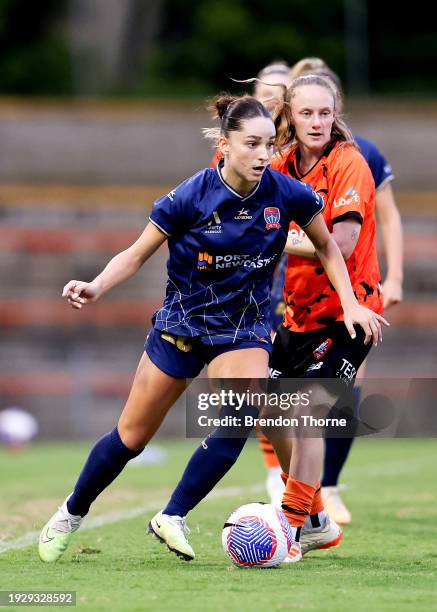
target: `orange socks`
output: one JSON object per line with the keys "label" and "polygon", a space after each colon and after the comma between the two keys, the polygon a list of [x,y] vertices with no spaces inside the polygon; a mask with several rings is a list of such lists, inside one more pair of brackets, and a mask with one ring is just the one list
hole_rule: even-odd
{"label": "orange socks", "polygon": [[316,487],[304,482],[291,478],[289,478],[286,485],[286,489],[283,497],[282,510],[285,515],[292,526],[297,527],[302,527],[307,516],[311,513],[312,509],[313,499],[316,491]]}

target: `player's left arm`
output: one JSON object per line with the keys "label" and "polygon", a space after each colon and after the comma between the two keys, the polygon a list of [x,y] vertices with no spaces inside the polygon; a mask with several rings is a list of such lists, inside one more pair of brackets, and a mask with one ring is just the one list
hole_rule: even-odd
{"label": "player's left arm", "polygon": [[403,234],[400,214],[395,201],[391,183],[386,183],[382,188],[376,191],[376,210],[382,237],[384,251],[387,262],[387,273],[382,287],[383,301],[384,309],[402,301],[403,265]]}
{"label": "player's left arm", "polygon": [[365,344],[372,340],[375,345],[382,340],[381,322],[388,326],[387,321],[380,315],[360,305],[354,295],[345,261],[335,240],[328,230],[323,218],[319,213],[305,229],[308,236],[316,250],[316,255],[320,260],[332,284],[338,293],[344,313],[344,322],[352,338],[356,337],[354,325],[360,325],[365,333]]}
{"label": "player's left arm", "polygon": [[[354,250],[360,234],[361,228],[361,224],[354,219],[346,219],[343,221],[339,222],[334,225],[332,235],[339,248],[344,259],[347,261]],[[313,259],[317,258],[315,247],[308,236],[300,236],[289,234],[284,251],[289,254],[296,255]]]}

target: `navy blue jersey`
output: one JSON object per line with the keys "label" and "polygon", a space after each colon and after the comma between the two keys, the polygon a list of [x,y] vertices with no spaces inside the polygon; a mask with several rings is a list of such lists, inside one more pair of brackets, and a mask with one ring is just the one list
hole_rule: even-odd
{"label": "navy blue jersey", "polygon": [[[379,189],[394,178],[393,172],[391,167],[374,143],[365,139],[360,136],[354,136],[355,141],[359,147],[362,154],[369,166],[375,182],[375,189]],[[283,294],[283,290],[285,279],[285,275],[288,258],[288,254],[283,254],[282,258],[275,269],[271,293],[271,325],[274,330],[282,323],[285,306]]]}
{"label": "navy blue jersey", "polygon": [[369,166],[375,182],[376,191],[394,178],[393,172],[391,167],[374,143],[365,139],[360,136],[354,136],[354,140],[359,147],[362,154]]}
{"label": "navy blue jersey", "polygon": [[223,344],[245,339],[267,338],[270,332],[270,292],[273,270],[285,246],[290,222],[294,220],[302,227],[306,227],[323,208],[323,200],[309,186],[269,169],[264,172],[261,180],[249,194],[242,196],[233,190],[223,179],[220,166],[204,169],[155,202],[149,220],[168,236],[169,258],[167,263],[168,279],[164,304],[154,315],[153,321],[155,329],[182,336],[199,336],[204,344]]}

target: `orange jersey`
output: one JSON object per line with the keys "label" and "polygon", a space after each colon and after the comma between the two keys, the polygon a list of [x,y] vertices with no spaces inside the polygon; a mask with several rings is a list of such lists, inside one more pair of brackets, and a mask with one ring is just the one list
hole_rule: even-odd
{"label": "orange jersey", "polygon": [[[375,203],[375,187],[373,178],[367,163],[355,146],[338,142],[333,146],[328,147],[323,156],[304,176],[299,173],[296,157],[298,153],[297,147],[293,146],[281,155],[277,154],[274,158],[271,167],[291,177],[310,184],[314,190],[323,196],[325,204],[323,215],[328,229],[331,233],[335,223],[348,219],[357,220],[361,225],[361,231],[355,249],[346,263],[353,289],[359,303],[377,312],[382,312],[382,302],[380,288],[380,275],[376,250]],[[284,288],[284,299],[286,306],[284,325],[292,331],[302,332],[318,329],[344,318],[339,298],[319,261],[299,256],[289,255]],[[302,229],[293,222],[290,226],[290,232],[301,236],[305,235]]]}

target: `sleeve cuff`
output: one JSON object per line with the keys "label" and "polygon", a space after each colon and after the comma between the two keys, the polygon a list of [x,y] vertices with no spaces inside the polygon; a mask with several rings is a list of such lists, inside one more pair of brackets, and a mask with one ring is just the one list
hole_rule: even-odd
{"label": "sleeve cuff", "polygon": [[171,234],[170,234],[158,224],[155,220],[150,217],[149,216],[149,221],[154,225],[164,234],[168,237],[171,237]]}
{"label": "sleeve cuff", "polygon": [[393,174],[389,174],[391,175],[386,176],[383,180],[376,188],[376,192],[377,192],[387,185],[390,182],[394,180],[395,176]]}
{"label": "sleeve cuff", "polygon": [[332,219],[332,223],[334,224],[340,222],[350,219],[356,220],[361,226],[363,223],[363,218],[361,214],[357,211],[349,211]]}
{"label": "sleeve cuff", "polygon": [[299,226],[303,229],[310,225],[316,216],[323,212],[323,211],[325,207],[325,203],[323,199],[323,204],[322,208],[314,213],[314,214],[309,221],[306,224]]}

